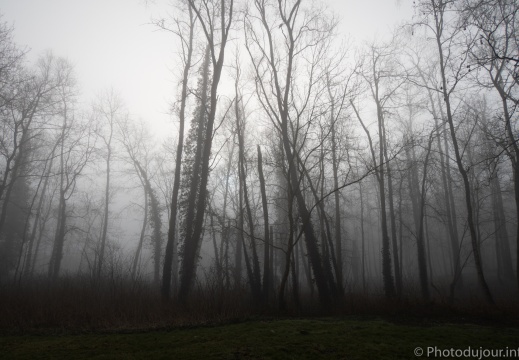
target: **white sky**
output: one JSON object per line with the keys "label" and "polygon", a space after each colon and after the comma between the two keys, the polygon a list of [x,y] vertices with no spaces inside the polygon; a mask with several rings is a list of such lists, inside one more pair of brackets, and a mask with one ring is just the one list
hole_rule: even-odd
{"label": "white sky", "polygon": [[[152,25],[148,25],[152,16],[160,17],[165,8],[171,11],[167,0],[157,0],[147,7],[143,0],[0,0],[0,12],[3,16],[3,20],[15,26],[15,41],[21,46],[26,46],[31,50],[29,58],[33,60],[46,50],[52,50],[55,55],[65,57],[74,64],[83,101],[89,103],[95,95],[104,89],[112,87],[120,93],[132,115],[147,121],[155,131],[164,133],[164,125],[170,122],[167,112],[171,101],[176,95],[176,78],[172,73],[176,68],[172,34],[156,31]],[[399,5],[395,0],[329,0],[330,6],[342,20],[340,28],[342,33],[355,40],[371,40],[387,35],[396,24],[412,16],[411,0],[401,0]]]}

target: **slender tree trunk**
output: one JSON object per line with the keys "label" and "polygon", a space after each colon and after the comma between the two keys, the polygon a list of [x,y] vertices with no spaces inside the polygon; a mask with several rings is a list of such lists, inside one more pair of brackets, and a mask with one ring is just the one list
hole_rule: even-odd
{"label": "slender tree trunk", "polygon": [[[188,87],[189,72],[191,67],[191,62],[193,47],[194,21],[194,17],[191,6],[188,6],[189,16],[189,34],[187,39],[186,54],[182,76],[182,84],[179,115],[179,128],[175,167],[175,171],[172,194],[170,216],[168,226],[168,234],[165,252],[162,277],[161,294],[163,299],[166,300],[170,298],[171,294],[172,274],[174,261],[177,257],[176,253],[177,243],[176,245],[178,202],[178,197],[180,185],[180,177],[182,165],[182,160],[184,141],[185,115]],[[176,278],[176,270],[175,272],[175,280]]]}
{"label": "slender tree trunk", "polygon": [[225,264],[225,287],[228,291],[230,288],[230,283],[231,285],[230,276],[229,253],[229,246],[230,242],[231,232],[230,220],[228,220],[226,229],[225,248],[224,254]]}
{"label": "slender tree trunk", "polygon": [[[457,224],[455,208],[455,204],[452,191],[452,185],[449,180],[450,168],[444,159],[444,153],[441,144],[440,127],[438,123],[438,119],[433,109],[433,114],[435,122],[437,142],[437,144],[439,151],[442,181],[444,192],[445,207],[451,247],[451,252],[453,261],[454,277],[461,284],[463,281],[460,257],[460,246],[458,236]],[[454,280],[451,292],[451,299],[454,295],[454,284],[456,284],[456,280]],[[448,149],[445,145],[445,154],[448,162]],[[444,141],[447,142],[446,138],[447,134],[444,134]],[[430,97],[431,101],[433,101],[431,95]]]}
{"label": "slender tree trunk", "polygon": [[501,188],[497,171],[496,172],[491,180],[494,223],[496,240],[496,257],[498,268],[498,276],[508,279],[514,279],[514,274],[507,228]]}
{"label": "slender tree trunk", "polygon": [[268,269],[270,279],[269,280],[270,287],[268,291],[270,295],[271,294],[275,294],[275,268],[274,264],[275,264],[274,252],[275,240],[274,232],[274,228],[271,224],[270,226],[269,237],[270,241],[269,254],[270,263],[269,264],[269,271]]}
{"label": "slender tree trunk", "polygon": [[296,253],[297,255],[297,243],[294,247],[294,252],[293,250],[291,258],[292,276],[292,290],[293,298],[296,309],[300,309],[299,283],[298,279],[297,262]]}
{"label": "slender tree trunk", "polygon": [[[238,228],[238,233],[236,237],[235,259],[234,276],[234,283],[236,287],[240,287],[242,280],[242,261],[243,253],[242,255],[243,240],[242,238],[243,234],[242,227],[239,223]],[[241,213],[241,208],[239,210]]]}
{"label": "slender tree trunk", "polygon": [[60,174],[59,196],[58,217],[57,225],[51,257],[49,264],[49,278],[52,280],[56,280],[58,276],[60,268],[65,237],[66,219],[66,215],[65,182],[65,161],[64,144],[66,133],[67,123],[67,119],[66,106],[65,108],[60,138],[60,168],[59,166]]}
{"label": "slender tree trunk", "polygon": [[254,233],[254,225],[251,208],[250,204],[246,179],[247,175],[245,164],[245,144],[244,146],[245,128],[244,119],[240,110],[240,96],[238,90],[238,86],[239,72],[237,73],[235,84],[236,99],[235,104],[236,126],[238,138],[238,148],[240,180],[242,184],[243,196],[247,216],[252,259],[252,278],[249,278],[254,299],[256,301],[260,300],[262,296],[261,291],[261,275]]}
{"label": "slender tree trunk", "polygon": [[256,291],[254,280],[253,270],[251,266],[249,258],[245,241],[244,214],[244,206],[243,183],[241,180],[241,173],[240,171],[239,182],[239,203],[238,226],[238,240],[242,246],[245,263],[247,274],[249,280],[248,282],[251,288],[251,292],[255,298],[257,296]]}
{"label": "slender tree trunk", "polygon": [[383,132],[383,139],[384,159],[386,163],[386,168],[388,188],[389,208],[391,227],[391,238],[392,242],[393,258],[395,271],[395,275],[396,293],[400,297],[402,293],[402,282],[400,265],[398,253],[397,235],[396,228],[396,222],[394,205],[393,188],[393,184],[391,170],[387,149],[387,140],[386,135],[385,124],[384,123],[382,128]]}
{"label": "slender tree trunk", "polygon": [[[318,212],[322,259],[324,271],[329,284],[331,294],[335,297],[338,295],[337,288],[335,283],[334,274],[331,267],[332,262],[336,271],[337,271],[337,266],[332,235],[327,216],[324,206],[324,202],[319,200],[323,199],[325,192],[325,179],[324,148],[324,137],[323,130],[321,127],[321,138],[319,162],[320,173],[316,185],[318,189],[315,189],[312,183],[312,179],[310,177],[303,161],[297,156],[298,161],[303,173],[301,189],[307,189],[307,183],[311,190],[312,191],[305,191],[306,198],[305,201],[309,202],[312,194],[313,195],[315,203],[318,204]],[[294,154],[298,155],[294,146],[294,148]],[[319,195],[316,190],[319,189]]]}
{"label": "slender tree trunk", "polygon": [[386,207],[385,177],[384,162],[384,150],[386,146],[384,135],[384,122],[383,111],[377,100],[378,127],[379,133],[379,185],[381,208],[382,236],[382,262],[385,293],[387,297],[391,297],[395,295],[395,291],[394,282],[392,274],[390,243],[389,237]]}
{"label": "slender tree trunk", "polygon": [[134,160],[136,168],[140,173],[140,177],[142,180],[149,203],[145,204],[147,212],[149,205],[149,213],[150,215],[149,220],[152,226],[152,242],[154,253],[153,252],[154,270],[154,281],[155,285],[159,286],[161,256],[162,252],[162,241],[161,230],[162,224],[159,203],[151,184],[148,174],[138,161]]}
{"label": "slender tree trunk", "polygon": [[66,204],[64,191],[60,189],[60,198],[59,207],[58,224],[57,228],[51,258],[49,265],[49,278],[54,281],[57,279],[60,270],[63,253],[64,242],[65,238],[66,220]]}
{"label": "slender tree trunk", "polygon": [[98,259],[97,268],[97,278],[100,279],[102,274],[104,259],[107,236],[109,214],[110,194],[110,179],[111,165],[112,147],[111,145],[113,133],[113,125],[114,124],[110,123],[110,130],[108,139],[106,143],[107,148],[106,163],[106,177],[105,192],[104,213],[103,224],[100,241],[99,255]]}
{"label": "slender tree trunk", "polygon": [[32,226],[28,241],[28,246],[24,262],[23,269],[23,276],[28,277],[30,274],[33,256],[33,250],[34,242],[36,238],[36,234],[40,219],[44,200],[46,195],[50,174],[52,167],[54,159],[54,154],[56,149],[59,142],[57,142],[54,147],[49,157],[46,161],[45,166],[46,169],[42,175],[44,177],[42,190],[36,208],[35,215]]}
{"label": "slender tree trunk", "polygon": [[380,218],[382,230],[382,272],[384,285],[384,289],[386,297],[393,297],[395,294],[395,290],[391,267],[390,244],[388,232],[385,197],[384,165],[383,146],[382,120],[383,120],[382,110],[377,101],[377,107],[380,149],[379,150],[379,166],[377,166],[377,161],[370,133],[366,126],[364,124],[357,110],[352,101],[350,101],[360,123],[367,135],[371,151],[374,168],[379,187],[380,200]]}
{"label": "slender tree trunk", "polygon": [[[445,153],[441,145],[440,126],[438,120],[440,116],[443,122],[445,118],[441,102],[439,103],[440,113],[438,113],[433,95],[428,87],[427,92],[430,103],[435,126],[435,133],[440,162],[440,165],[443,193],[445,204],[446,217],[452,257],[452,262],[454,274],[450,292],[450,298],[452,299],[454,295],[454,291],[456,283],[462,283],[462,272],[460,260],[460,248],[458,236],[456,216],[455,205],[452,190],[452,185],[449,180],[450,176],[450,168],[448,164],[448,151],[447,134],[444,133]],[[423,82],[426,83],[423,73],[420,70],[420,76]]]}
{"label": "slender tree trunk", "polygon": [[213,244],[214,257],[216,272],[219,285],[221,282],[221,264],[218,249],[216,237],[216,231],[214,223],[214,214],[212,210],[209,214],[210,221],[211,235],[212,240]]}
{"label": "slender tree trunk", "polygon": [[293,212],[293,196],[291,186],[289,182],[287,194],[288,204],[287,208],[288,212],[287,216],[289,221],[289,227],[288,242],[287,249],[285,253],[285,257],[284,268],[280,284],[279,293],[278,299],[279,309],[283,311],[286,310],[285,290],[290,270],[290,261],[294,245],[294,238],[297,232],[299,232],[294,223]]}
{"label": "slender tree trunk", "polygon": [[[424,300],[428,301],[430,300],[429,281],[427,270],[427,257],[425,253],[424,228],[425,207],[426,191],[427,168],[433,139],[433,134],[431,133],[426,154],[421,185],[421,193],[419,190],[419,197],[420,201],[419,210],[419,224],[417,227],[418,232],[417,235],[417,250],[421,289]],[[413,167],[416,172],[416,161],[414,161]],[[413,178],[417,176],[417,174],[413,174]]]}
{"label": "slender tree trunk", "polygon": [[268,206],[263,169],[261,148],[260,145],[257,145],[258,161],[258,172],[260,184],[260,188],[262,200],[263,215],[264,221],[264,260],[263,264],[264,268],[263,273],[263,292],[264,302],[268,304],[270,285],[271,281],[270,280],[271,276],[270,271],[270,240],[271,242],[269,227],[269,221]]}
{"label": "slender tree trunk", "polygon": [[160,278],[160,272],[162,256],[162,240],[161,227],[162,227],[160,214],[159,203],[153,190],[148,181],[148,189],[150,200],[150,206],[152,223],[153,233],[154,262],[154,282],[159,288]]}
{"label": "slender tree trunk", "polygon": [[365,244],[365,240],[364,217],[364,205],[362,188],[362,184],[363,183],[359,182],[359,187],[360,209],[361,213],[360,215],[361,237],[361,249],[362,256],[361,254],[362,274],[362,285],[363,293],[366,294],[366,276],[365,271],[366,273],[365,260],[365,251],[366,253]]}
{"label": "slender tree trunk", "polygon": [[137,269],[140,257],[140,255],[144,240],[146,228],[148,221],[148,193],[147,188],[148,187],[144,186],[144,212],[143,223],[141,229],[139,240],[132,266],[132,279],[135,280],[136,276]]}
{"label": "slender tree trunk", "polygon": [[[429,230],[429,226],[427,213],[427,209],[425,207],[424,210],[424,215],[423,213],[424,221],[424,233],[425,239],[427,243],[426,254],[427,252],[428,273],[428,277],[431,284],[433,284],[434,273],[433,270],[433,265],[431,253],[431,235]],[[445,269],[445,262],[444,264],[443,263]],[[444,256],[442,258],[445,260]]]}
{"label": "slender tree trunk", "polygon": [[[339,190],[334,191],[335,211],[335,234],[334,232],[335,240],[336,264],[336,273],[337,287],[340,295],[343,295],[344,291],[343,268],[342,244],[341,233],[340,202]],[[330,116],[332,157],[332,167],[334,188],[339,189],[338,174],[339,163],[337,155],[336,127],[335,102],[331,93],[329,76],[327,73],[327,86],[328,92],[331,102]]]}
{"label": "slender tree trunk", "polygon": [[261,287],[261,275],[254,233],[254,225],[250,205],[245,177],[243,177],[244,186],[243,189],[244,193],[245,207],[247,215],[249,231],[249,236],[251,249],[252,261],[252,274],[253,278],[249,279],[254,286],[254,297],[255,301],[260,300],[262,296]]}
{"label": "slender tree trunk", "polygon": [[[446,125],[448,121],[444,120],[443,127],[443,136],[445,152],[445,164],[447,183],[447,188],[449,200],[453,231],[456,241],[452,247],[453,253],[453,258],[455,262],[454,273],[453,279],[450,285],[450,301],[454,301],[454,296],[456,285],[463,286],[463,269],[461,265],[461,246],[458,240],[458,222],[456,206],[456,202],[454,197],[453,184],[453,180],[451,172],[449,145],[448,140],[449,134]],[[444,115],[442,109],[442,119],[447,119]]]}
{"label": "slender tree trunk", "polygon": [[36,240],[36,245],[32,262],[30,265],[29,275],[33,275],[36,267],[36,263],[38,259],[39,251],[41,243],[46,226],[51,213],[52,207],[52,199],[54,198],[54,194],[49,198],[51,199],[43,216],[42,215],[38,224],[38,236]]}
{"label": "slender tree trunk", "polygon": [[[324,178],[321,178],[320,187],[320,197],[318,194],[313,184],[312,180],[301,159],[298,156],[299,163],[302,168],[303,176],[305,176],[307,180],[309,189],[314,198],[314,201],[318,204],[317,207],[320,223],[321,239],[321,243],[323,258],[323,265],[328,281],[331,292],[334,296],[343,296],[343,289],[338,290],[338,286],[335,281],[338,277],[338,270],[337,259],[334,247],[332,235],[328,218],[326,214],[323,201],[321,201],[324,195]],[[321,177],[324,177],[324,163],[322,158],[321,161]],[[332,270],[331,266],[332,264],[335,271],[335,280],[334,278],[334,273]]]}
{"label": "slender tree trunk", "polygon": [[[495,304],[491,293],[485,278],[483,271],[476,229],[474,222],[474,212],[472,204],[472,197],[470,191],[470,185],[467,172],[463,164],[456,134],[456,129],[452,115],[450,100],[450,94],[447,89],[447,82],[443,51],[442,33],[443,29],[443,7],[439,15],[435,10],[436,40],[439,53],[440,73],[442,80],[442,86],[444,99],[446,106],[446,113],[457,166],[463,181],[465,197],[465,201],[467,209],[467,218],[471,239],[474,260],[479,283],[487,302],[491,304]],[[441,20],[439,17],[441,14]]]}
{"label": "slender tree trunk", "polygon": [[403,192],[404,176],[401,176],[400,178],[398,195],[399,199],[398,207],[399,225],[399,252],[400,250],[399,256],[400,266],[399,266],[402,276],[403,262],[403,252],[404,248],[403,239],[403,231],[404,227],[403,218],[402,206],[403,200]]}
{"label": "slender tree trunk", "polygon": [[227,166],[225,181],[224,199],[223,200],[221,223],[222,233],[222,241],[220,247],[220,258],[222,269],[225,273],[226,288],[228,289],[230,284],[229,271],[229,256],[228,252],[230,240],[230,227],[227,220],[227,209],[231,168],[235,145],[235,137],[237,133],[233,132],[231,145],[231,149]]}

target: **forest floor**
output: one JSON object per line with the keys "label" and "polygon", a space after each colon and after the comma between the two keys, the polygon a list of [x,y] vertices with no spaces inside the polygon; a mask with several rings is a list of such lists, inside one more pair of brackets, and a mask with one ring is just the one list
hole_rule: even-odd
{"label": "forest floor", "polygon": [[429,358],[467,358],[484,359],[486,353],[475,353],[469,357],[450,355],[449,351],[477,351],[503,349],[501,356],[487,358],[519,358],[519,354],[513,353],[519,349],[519,328],[515,326],[483,323],[465,322],[461,318],[454,322],[415,319],[411,321],[396,318],[358,317],[347,316],[330,318],[251,320],[240,322],[209,326],[175,327],[167,329],[144,331],[123,331],[79,333],[36,333],[21,335],[5,335],[0,338],[0,359],[295,359],[408,359]]}

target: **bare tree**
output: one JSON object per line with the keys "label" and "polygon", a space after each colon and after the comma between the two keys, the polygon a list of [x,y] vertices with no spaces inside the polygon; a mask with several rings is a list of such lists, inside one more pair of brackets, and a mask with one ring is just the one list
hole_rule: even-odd
{"label": "bare tree", "polygon": [[173,187],[171,197],[168,231],[168,236],[166,244],[162,280],[161,292],[164,299],[169,299],[171,292],[171,283],[173,263],[177,247],[175,239],[177,231],[178,197],[180,185],[180,178],[184,140],[185,115],[188,92],[188,84],[189,76],[192,64],[193,44],[195,25],[195,16],[190,4],[186,4],[184,11],[188,16],[186,20],[179,19],[175,21],[175,27],[173,31],[180,40],[182,49],[181,56],[183,65],[180,100],[178,109],[179,125],[174,176]]}
{"label": "bare tree", "polygon": [[263,295],[265,303],[268,303],[269,297],[269,291],[271,284],[271,277],[270,264],[271,260],[270,257],[271,237],[270,239],[269,221],[268,202],[266,193],[264,173],[263,172],[263,159],[260,145],[257,145],[258,161],[258,173],[260,182],[260,186],[262,202],[263,213],[264,229],[264,257],[263,264],[264,268],[263,273]]}
{"label": "bare tree", "polygon": [[[311,214],[301,187],[302,177],[298,170],[299,164],[296,154],[305,134],[300,135],[305,115],[311,112],[315,86],[320,77],[316,70],[316,63],[324,50],[325,41],[332,33],[334,22],[327,19],[322,10],[303,8],[300,0],[287,3],[279,1],[256,0],[247,11],[245,22],[246,47],[253,65],[258,97],[272,124],[279,132],[287,162],[290,184],[301,220],[305,243],[322,304],[327,304],[331,300],[330,283],[334,281],[326,274],[318,245],[318,241],[311,219]],[[307,60],[310,64],[307,75],[307,83],[298,87],[295,82],[296,65],[303,56],[308,56]]]}
{"label": "bare tree", "polygon": [[424,63],[424,59],[423,55],[425,50],[422,44],[418,49],[411,49],[411,53],[408,57],[417,73],[415,78],[419,79],[414,83],[427,92],[429,112],[433,116],[437,151],[440,162],[441,186],[444,203],[445,217],[450,244],[453,274],[453,279],[450,286],[450,293],[449,298],[452,300],[454,296],[455,290],[457,284],[462,284],[463,280],[460,255],[461,255],[460,243],[458,233],[456,203],[454,198],[452,182],[450,180],[449,148],[447,140],[447,133],[443,130],[444,126],[444,118],[443,102],[439,100],[439,93],[434,84],[437,64]]}
{"label": "bare tree", "polygon": [[[515,201],[517,219],[519,219],[519,146],[517,136],[517,130],[514,126],[513,116],[519,103],[519,77],[516,72],[519,61],[517,54],[517,46],[519,42],[518,28],[519,14],[519,6],[516,1],[502,0],[465,0],[461,6],[461,15],[468,25],[472,25],[477,31],[479,39],[471,50],[471,55],[479,67],[485,70],[486,75],[478,78],[483,86],[493,88],[500,97],[502,114],[498,124],[493,130],[491,125],[487,127],[487,134],[493,139],[496,144],[502,148],[509,158],[513,169]],[[517,259],[516,277],[519,285],[519,221],[518,221],[516,238],[517,248]]]}
{"label": "bare tree", "polygon": [[129,119],[124,119],[117,123],[119,130],[118,138],[126,152],[127,160],[133,169],[133,172],[138,178],[143,190],[144,200],[143,206],[144,210],[143,222],[137,248],[132,267],[132,278],[135,278],[138,263],[143,244],[147,226],[149,225],[152,229],[152,239],[154,270],[154,282],[158,285],[160,274],[160,268],[162,255],[161,212],[161,207],[155,190],[151,182],[153,177],[151,165],[153,154],[152,146],[150,140],[150,135],[147,131],[144,122],[133,126]]}
{"label": "bare tree", "polygon": [[[68,201],[73,195],[77,189],[77,184],[78,180],[84,172],[85,168],[91,159],[95,145],[95,140],[92,135],[93,133],[90,122],[77,117],[74,113],[74,108],[73,97],[75,96],[74,89],[69,86],[62,86],[59,93],[61,100],[62,122],[59,138],[58,154],[59,162],[58,175],[59,179],[58,210],[58,219],[52,252],[49,264],[49,278],[54,280],[58,277],[61,265],[66,234],[70,231],[67,224],[67,219],[70,215],[70,210],[67,205]],[[69,80],[72,80],[71,68],[65,64],[64,69]]]}
{"label": "bare tree", "polygon": [[193,0],[189,0],[189,6],[195,12],[207,41],[212,67],[212,77],[209,101],[210,105],[203,140],[198,146],[203,146],[203,151],[201,164],[199,193],[202,195],[196,205],[196,209],[190,206],[187,210],[188,214],[196,212],[196,217],[192,223],[188,223],[188,229],[184,243],[181,277],[179,292],[179,299],[185,303],[194,281],[197,257],[201,239],[206,203],[206,194],[209,175],[209,166],[218,97],[217,93],[224,62],[225,52],[234,15],[234,1],[208,2],[197,4]]}
{"label": "bare tree", "polygon": [[440,65],[439,74],[441,78],[440,92],[442,93],[446,109],[446,119],[449,129],[457,167],[463,181],[465,200],[467,211],[467,221],[471,239],[472,251],[479,284],[487,301],[494,305],[493,298],[484,275],[481,259],[479,240],[474,217],[474,210],[468,171],[465,166],[459,144],[452,104],[456,88],[462,79],[471,71],[467,64],[469,53],[466,46],[459,46],[461,41],[465,44],[469,44],[475,40],[467,33],[463,32],[463,28],[453,19],[449,17],[449,9],[453,7],[453,0],[425,0],[420,2],[420,11],[424,18],[417,23],[424,26],[434,35],[436,43],[438,60]]}
{"label": "bare tree", "polygon": [[[243,106],[242,96],[238,88],[239,87],[240,69],[237,55],[236,59],[235,98],[234,105],[236,130],[238,141],[238,161],[240,188],[240,199],[242,199],[246,210],[248,226],[248,234],[251,252],[250,260],[246,252],[246,246],[243,247],[249,278],[249,283],[253,294],[253,298],[257,300],[261,299],[261,276],[255,236],[254,233],[254,224],[250,201],[250,197],[247,182],[247,178],[245,144],[246,121]],[[242,201],[240,201],[240,206],[239,210],[240,214],[241,230],[243,233],[243,212]]]}
{"label": "bare tree", "polygon": [[[388,148],[389,144],[388,133],[386,124],[388,115],[388,108],[398,92],[407,80],[403,77],[396,61],[395,48],[396,44],[393,38],[393,42],[379,45],[371,44],[365,56],[365,69],[361,69],[360,74],[367,85],[370,94],[376,108],[378,135],[378,162],[375,153],[375,148],[366,124],[361,118],[359,111],[354,108],[357,117],[367,135],[373,162],[379,187],[381,211],[382,249],[382,269],[386,296],[390,297],[395,294],[395,284],[393,276],[391,257],[391,243],[393,250],[393,264],[395,268],[396,292],[400,296],[402,289],[400,263],[398,257],[398,250],[396,228],[396,221],[393,196],[393,182]],[[391,242],[390,240],[386,201],[389,201],[389,219],[391,226]],[[386,195],[386,182],[388,190]]]}
{"label": "bare tree", "polygon": [[100,278],[103,270],[109,222],[110,202],[113,191],[111,185],[111,173],[113,157],[114,138],[117,124],[124,112],[122,101],[113,89],[106,91],[98,97],[97,101],[94,105],[94,112],[97,117],[100,127],[97,131],[99,137],[104,145],[102,156],[105,163],[105,180],[104,203],[104,211],[102,227],[99,242],[98,256],[96,262],[95,277]]}
{"label": "bare tree", "polygon": [[[17,193],[27,197],[31,196],[27,189],[20,192],[21,187],[28,185],[27,180],[30,175],[39,170],[41,166],[34,166],[39,159],[33,151],[37,143],[41,143],[45,133],[44,129],[50,127],[50,120],[55,113],[56,105],[61,100],[58,95],[60,86],[65,86],[66,78],[62,59],[58,59],[49,52],[38,59],[34,70],[25,70],[14,63],[19,74],[9,74],[15,70],[5,65],[6,76],[5,81],[14,81],[15,83],[2,85],[2,91],[8,91],[2,97],[4,101],[0,110],[2,131],[0,131],[0,151],[4,167],[1,174],[0,187],[0,239],[1,253],[4,258],[1,262],[5,267],[16,263],[18,250],[24,245],[24,238],[17,236],[5,236],[5,226],[8,221],[12,227],[16,221],[23,227],[22,219],[27,217],[22,214],[10,214],[9,207],[13,205],[13,201],[12,196]],[[25,200],[18,204],[17,208],[21,209],[26,207]],[[17,233],[21,235],[26,232],[20,228]],[[7,220],[9,216],[14,216],[17,220]]]}

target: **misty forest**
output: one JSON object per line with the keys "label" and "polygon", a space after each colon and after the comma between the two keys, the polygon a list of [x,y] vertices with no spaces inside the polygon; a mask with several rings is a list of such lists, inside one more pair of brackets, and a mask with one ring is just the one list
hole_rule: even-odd
{"label": "misty forest", "polygon": [[175,45],[169,95],[171,129],[161,137],[150,131],[145,114],[137,118],[116,88],[100,89],[94,98],[80,102],[81,84],[70,61],[51,50],[38,55],[36,62],[29,59],[30,50],[14,41],[17,28],[3,19],[0,29],[0,313],[2,328],[149,328],[261,316],[375,314],[416,309],[441,312],[471,311],[480,314],[516,314],[519,291],[519,132],[517,107],[519,100],[519,4],[513,0],[415,0],[414,15],[382,40],[355,43],[338,32],[339,20],[328,5],[306,0],[175,0],[163,18],[151,19],[150,30],[166,33]]}

